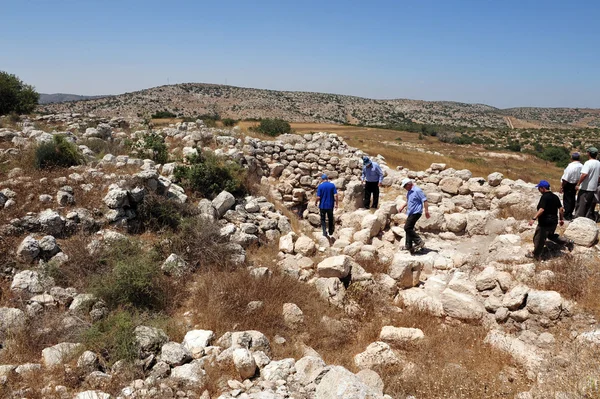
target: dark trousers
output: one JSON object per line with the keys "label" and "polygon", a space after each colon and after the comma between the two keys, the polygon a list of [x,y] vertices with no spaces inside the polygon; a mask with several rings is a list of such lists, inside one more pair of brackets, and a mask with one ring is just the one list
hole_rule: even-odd
{"label": "dark trousers", "polygon": [[535,258],[539,258],[543,251],[545,244],[546,240],[548,239],[560,245],[565,245],[569,242],[555,233],[557,225],[555,224],[551,226],[540,226],[539,223],[533,237],[534,245],[534,249],[533,254]]}
{"label": "dark trousers", "polygon": [[563,197],[564,213],[565,219],[569,220],[573,218],[573,213],[575,209],[576,199],[576,183],[566,183],[563,187]]}
{"label": "dark trousers", "polygon": [[422,240],[415,230],[415,226],[417,221],[419,220],[422,215],[421,213],[409,215],[405,223],[404,228],[406,234],[405,241],[405,249],[411,249],[414,244],[419,244]]}
{"label": "dark trousers", "polygon": [[586,217],[590,219],[595,220],[594,216],[595,204],[596,206],[595,191],[588,191],[580,190],[577,199],[577,217]]}
{"label": "dark trousers", "polygon": [[368,182],[368,180],[365,184],[364,199],[364,205],[368,210],[371,206],[371,195],[373,196],[373,200],[372,205],[373,209],[378,207],[379,193],[379,182]]}
{"label": "dark trousers", "polygon": [[333,209],[320,209],[320,217],[323,234],[325,236],[327,235],[327,231],[326,226],[327,228],[326,218],[327,216],[328,222],[328,226],[329,236],[333,235],[334,231],[334,224]]}

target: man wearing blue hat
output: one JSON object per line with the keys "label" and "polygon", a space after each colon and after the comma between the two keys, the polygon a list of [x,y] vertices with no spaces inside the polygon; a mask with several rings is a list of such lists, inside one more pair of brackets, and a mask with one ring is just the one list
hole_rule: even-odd
{"label": "man wearing blue hat", "polygon": [[574,245],[573,240],[568,240],[561,237],[555,233],[556,228],[558,224],[564,225],[564,210],[558,196],[550,191],[550,186],[549,182],[545,180],[541,180],[536,186],[542,195],[537,206],[537,211],[535,215],[529,223],[530,227],[537,219],[538,225],[535,231],[533,240],[534,244],[534,251],[526,256],[532,258],[540,260],[544,249],[546,240],[548,239],[562,246],[566,246],[571,252]]}
{"label": "man wearing blue hat", "polygon": [[563,199],[565,212],[564,214],[565,220],[573,220],[573,213],[575,209],[576,193],[576,186],[580,178],[581,170],[583,166],[580,161],[580,155],[578,152],[574,152],[571,156],[572,161],[569,164],[565,169],[561,181],[561,185],[560,192],[563,193]]}
{"label": "man wearing blue hat", "polygon": [[333,210],[338,208],[338,195],[336,186],[331,182],[329,180],[327,174],[322,174],[321,178],[322,180],[317,189],[317,196],[314,204],[319,206],[321,225],[324,237],[332,236],[335,228],[334,223]]}
{"label": "man wearing blue hat", "polygon": [[[363,158],[363,167],[361,179],[365,185],[364,198],[364,207],[368,209],[371,207],[376,208],[378,207],[379,191],[384,176],[380,167],[377,163],[373,162],[365,155]],[[373,197],[372,206],[371,205],[371,196]]]}

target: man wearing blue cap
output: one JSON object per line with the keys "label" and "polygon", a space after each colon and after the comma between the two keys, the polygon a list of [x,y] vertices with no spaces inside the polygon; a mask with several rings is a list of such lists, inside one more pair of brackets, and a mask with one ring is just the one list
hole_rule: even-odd
{"label": "man wearing blue cap", "polygon": [[[321,225],[324,237],[328,237],[328,232],[330,237],[332,236],[335,228],[334,223],[333,210],[338,208],[338,195],[336,186],[328,180],[328,176],[323,173],[321,177],[322,181],[317,188],[317,196],[315,201],[315,205],[318,205],[320,210],[320,215]],[[327,228],[326,217],[328,220],[328,231]]]}
{"label": "man wearing blue cap", "polygon": [[[371,207],[376,208],[378,207],[379,191],[384,176],[380,167],[377,163],[373,162],[365,155],[363,158],[363,167],[361,179],[365,185],[364,198],[364,207],[368,209]],[[373,197],[372,207],[371,205],[371,196]]]}
{"label": "man wearing blue cap", "polygon": [[563,193],[563,199],[565,212],[564,214],[565,220],[573,220],[573,213],[575,209],[576,193],[576,186],[580,177],[582,166],[583,166],[580,161],[580,155],[578,152],[574,152],[571,156],[572,161],[569,164],[565,169],[561,181],[561,185],[560,192]]}
{"label": "man wearing blue cap", "polygon": [[535,215],[529,223],[530,227],[537,219],[538,225],[535,231],[533,240],[534,244],[534,252],[527,254],[527,257],[533,258],[539,260],[544,249],[546,240],[548,239],[562,246],[566,246],[571,252],[575,243],[571,240],[567,240],[554,233],[558,224],[564,225],[564,210],[558,196],[550,191],[550,186],[549,182],[545,180],[541,180],[536,186],[542,195],[537,206],[537,211]]}

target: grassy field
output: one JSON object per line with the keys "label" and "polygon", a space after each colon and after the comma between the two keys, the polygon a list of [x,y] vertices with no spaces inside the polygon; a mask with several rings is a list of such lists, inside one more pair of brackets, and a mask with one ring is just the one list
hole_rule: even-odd
{"label": "grassy field", "polygon": [[[303,123],[292,123],[291,127],[297,133],[321,132],[320,131],[335,133],[344,138],[350,145],[361,149],[371,155],[381,154],[391,167],[401,166],[414,170],[425,170],[434,162],[445,163],[450,167],[457,169],[470,169],[474,175],[484,177],[493,172],[503,173],[505,177],[533,182],[543,179],[549,180],[554,187],[558,187],[563,170],[552,163],[544,161],[531,155],[511,152],[491,152],[478,145],[459,145],[440,142],[437,138],[426,136],[419,140],[419,134],[385,129],[331,124]],[[257,126],[257,122],[240,122],[239,126],[246,132],[251,126]],[[437,152],[443,155],[435,155],[424,151]]]}

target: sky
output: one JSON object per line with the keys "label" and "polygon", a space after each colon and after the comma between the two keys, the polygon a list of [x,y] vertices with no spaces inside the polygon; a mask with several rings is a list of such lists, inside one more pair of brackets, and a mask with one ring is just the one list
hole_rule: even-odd
{"label": "sky", "polygon": [[0,69],[14,74],[43,93],[66,93],[87,95],[118,94],[167,84],[197,82],[279,90],[326,92],[380,99],[402,98],[483,103],[503,108],[520,106],[600,108],[600,0],[373,0],[369,1],[341,0],[254,0],[183,1],[127,0],[0,0]]}

